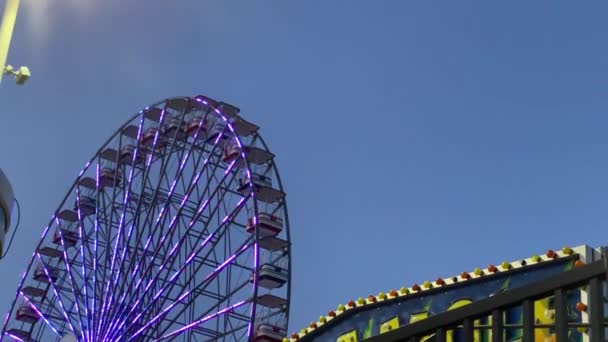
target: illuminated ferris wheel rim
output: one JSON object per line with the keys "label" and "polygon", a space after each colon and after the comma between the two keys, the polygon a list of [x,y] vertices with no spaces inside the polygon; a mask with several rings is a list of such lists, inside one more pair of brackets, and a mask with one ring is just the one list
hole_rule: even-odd
{"label": "illuminated ferris wheel rim", "polygon": [[[282,184],[276,164],[273,160],[274,156],[258,132],[258,127],[244,120],[238,115],[239,109],[231,105],[221,102],[217,102],[204,96],[198,96],[196,97],[175,97],[166,99],[148,107],[135,115],[119,128],[103,145],[85,166],[61,202],[60,209],[65,206],[71,196],[72,198],[75,190],[77,194],[78,216],[78,227],[82,234],[84,222],[81,221],[80,195],[79,190],[86,182],[91,183],[91,178],[86,177],[87,170],[98,161],[97,170],[97,176],[95,182],[95,187],[98,188],[100,184],[99,170],[100,168],[99,162],[111,143],[118,137],[122,139],[121,135],[129,128],[131,123],[140,118],[140,124],[138,129],[136,150],[140,148],[139,139],[141,138],[145,119],[155,121],[153,116],[158,114],[159,106],[165,105],[160,114],[160,118],[156,117],[158,124],[155,135],[151,155],[154,155],[158,137],[162,134],[164,114],[172,104],[181,103],[184,107],[181,111],[181,117],[179,125],[185,123],[184,119],[192,109],[190,104],[203,104],[210,109],[205,116],[211,112],[213,112],[226,123],[226,127],[231,131],[232,135],[240,150],[240,156],[242,163],[242,167],[250,178],[249,186],[251,189],[250,193],[244,198],[248,203],[251,199],[251,204],[255,213],[254,218],[254,224],[264,216],[258,210],[258,206],[257,189],[252,177],[253,173],[251,163],[253,159],[260,158],[259,154],[250,158],[254,153],[254,151],[265,152],[269,158],[267,172],[272,172],[276,180],[278,187],[277,191],[283,195],[276,209],[281,211],[283,216],[281,222],[284,222],[283,234],[286,238],[282,240],[276,236],[262,235],[260,232],[261,228],[256,226],[255,231],[250,238],[254,241],[250,246],[254,254],[254,266],[251,281],[254,287],[253,294],[248,300],[243,300],[233,305],[236,306],[243,306],[246,304],[251,307],[251,320],[247,329],[247,334],[248,338],[255,338],[258,331],[263,335],[272,339],[274,335],[279,336],[284,333],[288,320],[290,290],[291,268],[291,261],[289,250],[290,246],[289,223],[285,199]],[[57,210],[52,219],[50,224],[46,227],[41,240],[29,264],[22,280],[19,286],[19,290],[13,302],[11,311],[6,317],[3,334],[0,339],[6,336],[10,336],[14,339],[20,339],[24,340],[22,330],[16,330],[21,332],[17,334],[12,334],[8,326],[11,319],[16,309],[17,301],[20,296],[28,301],[27,305],[34,309],[34,304],[28,300],[23,291],[26,280],[26,276],[32,271],[34,263],[40,261],[50,283],[51,277],[46,267],[42,261],[41,252],[45,247],[43,245],[51,227],[56,223],[59,227],[59,218],[63,212]],[[261,256],[264,252],[259,244],[270,239],[274,239],[279,240],[280,248],[276,248],[274,252],[278,252],[282,254],[276,260],[283,258],[285,267],[283,268],[285,279],[283,284],[277,284],[277,277],[273,277],[273,270],[270,270],[267,264],[262,265],[260,261]],[[263,321],[256,320],[256,305],[260,305],[261,299],[265,299],[271,305],[279,306],[284,316],[284,323],[280,326],[269,324]],[[258,286],[263,282],[271,289],[285,285],[286,292],[282,298],[267,294],[260,296],[258,292]],[[244,140],[242,134],[237,131],[240,129],[249,129],[247,136],[249,141],[257,144],[260,147],[248,146]],[[51,329],[55,330],[40,310],[35,309],[38,320],[43,319]],[[170,143],[172,147],[177,144],[178,129],[175,133],[174,139]],[[130,177],[132,176],[137,152],[134,152],[133,161]],[[60,236],[61,244],[65,252],[66,247],[63,235]],[[119,161],[118,156],[116,162],[115,175],[118,175]],[[61,305],[61,301],[53,283],[52,288]],[[94,337],[80,336],[84,340],[94,340]],[[150,168],[152,157],[146,162],[146,168]],[[125,250],[131,248],[129,239],[126,243]],[[87,278],[85,271],[86,267],[83,266],[84,279],[86,284]],[[73,291],[75,299],[74,302],[78,302],[76,291]],[[82,265],[85,265],[84,258],[85,253],[83,249],[82,255],[83,259]],[[27,338],[30,338],[34,328],[29,331]],[[214,145],[214,149],[220,139],[219,135]],[[63,256],[65,260],[69,260],[64,251]],[[69,266],[70,262],[66,262],[66,267],[69,271]],[[223,308],[227,312],[234,309],[229,308]],[[126,199],[129,195],[125,195],[125,209],[126,207]],[[78,311],[79,305],[75,304],[74,306]],[[193,328],[197,321],[191,322]],[[192,149],[196,142],[193,142],[190,148]],[[271,240],[267,245],[274,245]],[[73,329],[75,334],[78,333],[77,329]],[[120,230],[118,231],[119,237],[116,241],[120,239]],[[211,127],[204,127],[209,131]],[[87,286],[83,287],[86,293]],[[85,303],[85,311],[88,303]],[[66,315],[66,321],[70,321]],[[174,153],[172,148],[170,153]],[[130,182],[133,178],[128,178]],[[121,150],[115,150],[116,153]],[[113,254],[116,255],[116,249]],[[199,127],[203,124],[199,123]],[[230,167],[235,164],[233,162]],[[261,276],[265,276],[264,280]],[[84,336],[84,328],[82,333]]]}

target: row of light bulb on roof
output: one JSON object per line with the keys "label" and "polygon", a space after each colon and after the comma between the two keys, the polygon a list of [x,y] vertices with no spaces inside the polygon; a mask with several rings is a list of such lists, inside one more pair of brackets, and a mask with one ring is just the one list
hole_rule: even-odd
{"label": "row of light bulb on roof", "polygon": [[[347,311],[355,308],[380,302],[420,292],[434,288],[457,283],[459,279],[468,280],[481,277],[487,275],[498,273],[500,268],[504,271],[526,266],[529,263],[525,260],[521,260],[517,266],[517,262],[511,263],[505,261],[498,267],[492,264],[485,269],[477,268],[471,273],[467,272],[463,272],[458,276],[452,277],[447,283],[445,279],[439,278],[433,282],[425,281],[422,285],[414,284],[411,288],[403,287],[398,291],[393,289],[387,293],[381,292],[377,296],[371,295],[366,298],[360,298],[356,301],[351,300],[346,305],[340,304],[336,310],[329,311],[327,316],[321,316],[317,322],[311,322],[308,328],[301,329],[300,333],[293,333],[290,338],[284,338],[283,342],[295,341]],[[538,255],[534,255],[529,259],[533,264],[558,258],[560,255],[556,252],[552,250],[548,250],[545,254],[546,259]],[[563,247],[561,253],[565,256],[571,255],[575,252],[569,247]],[[586,307],[583,303],[579,303],[576,308],[580,311],[585,311]],[[581,266],[584,264],[581,260],[576,260],[575,266]]]}

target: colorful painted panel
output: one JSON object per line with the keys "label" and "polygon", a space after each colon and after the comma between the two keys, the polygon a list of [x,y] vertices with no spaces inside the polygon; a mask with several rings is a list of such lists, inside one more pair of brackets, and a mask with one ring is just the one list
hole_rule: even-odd
{"label": "colorful painted panel", "polygon": [[[565,259],[517,271],[500,273],[495,276],[473,282],[453,286],[444,290],[429,291],[418,296],[411,296],[386,303],[373,308],[358,310],[325,327],[308,336],[311,340],[332,342],[341,341],[360,341],[368,337],[389,331],[409,323],[415,322],[436,314],[455,309],[479,300],[484,299],[502,292],[538,281],[571,269],[574,263],[573,259]],[[535,316],[538,324],[549,324],[553,322],[553,302],[550,297],[535,303]],[[580,322],[581,316],[575,308],[576,304],[580,299],[580,291],[574,291],[568,294],[568,312],[570,321]],[[520,308],[515,308],[506,312],[504,320],[505,324],[521,324],[522,317]],[[552,329],[536,329],[536,341],[554,341]],[[480,329],[475,331],[475,341],[483,342],[492,340],[489,329]],[[511,328],[506,331],[505,341],[517,341],[521,339],[521,329]],[[448,332],[447,341],[463,341],[458,330]],[[578,332],[571,331],[570,341],[578,341],[582,339]],[[489,317],[477,321],[476,325],[492,325]]]}

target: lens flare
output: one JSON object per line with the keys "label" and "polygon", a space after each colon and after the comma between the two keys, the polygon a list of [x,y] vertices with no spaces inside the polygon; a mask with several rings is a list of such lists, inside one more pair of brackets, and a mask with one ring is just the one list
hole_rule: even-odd
{"label": "lens flare", "polygon": [[21,0],[22,10],[24,18],[27,23],[27,28],[32,37],[36,42],[41,43],[45,41],[50,33],[59,26],[65,25],[65,18],[62,20],[58,18],[61,16],[82,16],[89,13],[95,7],[95,2],[91,0]]}

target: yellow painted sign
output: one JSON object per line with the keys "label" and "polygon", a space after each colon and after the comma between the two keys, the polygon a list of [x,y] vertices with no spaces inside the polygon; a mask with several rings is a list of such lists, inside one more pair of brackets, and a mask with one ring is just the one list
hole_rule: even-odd
{"label": "yellow painted sign", "polygon": [[398,316],[395,316],[395,317],[386,322],[381,325],[380,330],[380,334],[385,333],[392,330],[399,328],[399,320]]}
{"label": "yellow painted sign", "polygon": [[357,342],[357,331],[355,330],[353,330],[349,332],[338,337],[337,342]]}

